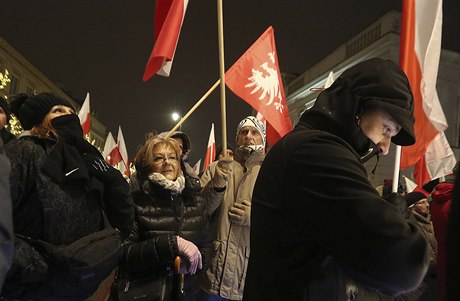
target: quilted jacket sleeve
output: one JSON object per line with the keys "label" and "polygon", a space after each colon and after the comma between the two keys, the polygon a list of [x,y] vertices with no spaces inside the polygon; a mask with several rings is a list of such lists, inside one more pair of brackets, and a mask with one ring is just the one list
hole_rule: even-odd
{"label": "quilted jacket sleeve", "polygon": [[144,240],[141,240],[140,237],[137,223],[135,223],[131,233],[128,238],[124,242],[122,248],[121,260],[120,264],[125,271],[136,273],[148,272],[168,265],[172,265],[175,257],[179,255],[176,237],[175,235],[166,234],[158,235],[155,237]]}

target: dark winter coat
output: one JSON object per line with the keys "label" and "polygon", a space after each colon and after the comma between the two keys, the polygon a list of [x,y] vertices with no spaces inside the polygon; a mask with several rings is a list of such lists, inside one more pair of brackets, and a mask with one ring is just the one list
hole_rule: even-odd
{"label": "dark winter coat", "polygon": [[[11,173],[10,180],[13,209],[13,220],[15,233],[46,241],[55,245],[64,245],[69,244],[82,237],[102,229],[103,223],[101,208],[103,204],[103,184],[91,176],[89,182],[81,181],[70,181],[63,183],[59,183],[43,172],[42,167],[48,156],[56,144],[55,140],[33,136],[26,136],[9,143],[6,147],[6,152],[11,162]],[[53,300],[53,296],[59,296],[71,300],[71,296],[64,297],[57,287],[52,288],[47,282],[49,270],[46,259],[26,242],[16,237],[14,260],[13,265],[8,274],[2,292],[2,296],[21,299],[28,297],[43,300]],[[106,212],[112,224],[120,228],[131,229],[132,219],[132,208],[126,212],[113,214],[104,198],[104,204],[107,208]],[[119,196],[129,196],[129,185],[124,181],[124,185],[117,185],[118,192],[113,193]],[[127,201],[127,207],[131,206],[131,202]]]}
{"label": "dark winter coat", "polygon": [[452,203],[449,215],[447,239],[447,261],[449,264],[447,267],[447,300],[452,301],[460,300],[460,286],[458,285],[460,282],[460,252],[459,237],[460,229],[459,227],[460,223],[459,219],[460,211],[459,213],[460,191],[460,177],[457,175],[454,181],[454,188],[452,192]]}
{"label": "dark winter coat", "polygon": [[[211,242],[208,236],[208,227],[209,221],[205,199],[200,194],[201,186],[197,183],[198,179],[187,177],[186,186],[182,193],[174,196],[171,191],[147,180],[143,181],[138,190],[133,191],[133,197],[135,205],[136,221],[133,230],[123,248],[121,259],[121,266],[123,277],[130,279],[143,278],[147,276],[154,276],[163,277],[168,269],[172,268],[175,257],[179,255],[176,236],[179,236],[194,243],[199,249],[202,255],[203,269],[208,266],[212,251]],[[190,286],[189,281],[190,276],[186,275],[186,287]],[[190,188],[195,185],[195,189]]]}
{"label": "dark winter coat", "polygon": [[[368,64],[361,69],[346,73],[320,95],[313,110],[305,112],[296,128],[272,147],[262,165],[253,193],[251,219],[251,251],[243,301],[291,300],[392,300],[386,295],[395,295],[414,288],[420,283],[428,267],[428,245],[425,237],[415,219],[408,211],[402,198],[394,197],[391,203],[380,197],[367,178],[367,173],[361,161],[374,152],[375,146],[354,123],[360,107],[371,98],[374,105],[384,101],[401,109],[401,117],[410,106],[411,95],[407,80],[393,63],[376,61]],[[405,135],[410,135],[410,128],[399,136],[401,143],[407,142]],[[374,79],[385,75],[385,80],[375,85]]]}
{"label": "dark winter coat", "polygon": [[446,276],[447,266],[447,231],[452,197],[452,193],[454,186],[454,182],[444,182],[437,185],[431,195],[432,199],[431,206],[431,217],[435,232],[435,236],[438,244],[437,263],[437,280],[438,284],[437,291],[437,301],[446,301],[446,283],[447,274]]}
{"label": "dark winter coat", "polygon": [[6,274],[12,264],[13,254],[13,246],[14,238],[13,234],[12,211],[11,197],[9,183],[10,167],[10,163],[5,154],[2,141],[0,139],[0,288],[2,287]]}
{"label": "dark winter coat", "polygon": [[12,134],[4,128],[2,129],[0,129],[0,139],[4,142],[2,143],[6,144],[11,141],[16,139],[16,136]]}

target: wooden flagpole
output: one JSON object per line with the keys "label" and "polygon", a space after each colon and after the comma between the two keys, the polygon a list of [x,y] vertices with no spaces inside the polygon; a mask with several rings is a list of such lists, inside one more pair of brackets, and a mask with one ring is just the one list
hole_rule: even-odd
{"label": "wooden flagpole", "polygon": [[219,84],[221,80],[217,80],[214,84],[196,103],[179,121],[168,133],[165,137],[165,138],[169,138],[182,124],[201,104],[216,88]]}
{"label": "wooden flagpole", "polygon": [[222,136],[222,150],[224,154],[227,154],[227,141],[226,118],[226,105],[225,82],[225,72],[224,49],[224,44],[223,21],[223,0],[217,0],[218,28],[218,35],[219,57],[220,83],[221,101],[221,114]]}
{"label": "wooden flagpole", "polygon": [[222,0],[217,0],[218,16],[218,32],[219,54],[219,62],[220,78],[187,113],[180,120],[168,133],[164,138],[169,138],[196,109],[209,95],[220,83],[221,99],[221,112],[222,134],[222,144],[223,148],[222,150],[225,155],[227,152],[227,141],[226,118],[225,76],[224,46],[223,27],[223,9]]}

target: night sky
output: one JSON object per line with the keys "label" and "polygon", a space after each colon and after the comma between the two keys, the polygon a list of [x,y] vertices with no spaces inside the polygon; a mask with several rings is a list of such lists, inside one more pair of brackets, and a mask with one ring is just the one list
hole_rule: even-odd
{"label": "night sky", "polygon": [[[130,158],[134,157],[137,148],[144,140],[145,133],[152,131],[164,132],[175,126],[169,114],[180,106],[185,114],[219,77],[217,31],[217,0],[190,0],[186,14],[170,77],[155,76],[145,84],[141,79],[153,45],[153,20],[155,0],[120,1],[116,0],[0,0],[1,21],[0,26],[0,35],[44,74],[74,98],[83,101],[87,91],[91,96],[91,108],[116,138],[118,124],[122,127]],[[274,26],[280,68],[282,72],[302,73],[389,11],[401,11],[401,0],[323,0],[319,1],[301,0],[274,1],[270,0],[224,0],[225,68],[230,67],[265,30],[270,25]],[[192,140],[191,164],[204,157],[211,123],[215,123],[217,144],[221,139],[219,89],[216,89],[206,101],[183,125],[182,130],[188,133]],[[460,52],[460,0],[444,0],[443,48]],[[251,108],[227,89],[227,122],[228,141],[233,144],[237,122],[251,113]]]}

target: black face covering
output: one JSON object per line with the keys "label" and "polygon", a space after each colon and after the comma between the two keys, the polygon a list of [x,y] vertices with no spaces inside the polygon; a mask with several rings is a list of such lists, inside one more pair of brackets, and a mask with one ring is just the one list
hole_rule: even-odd
{"label": "black face covering", "polygon": [[102,157],[98,150],[89,143],[83,137],[83,131],[77,114],[68,114],[62,116],[56,117],[51,120],[51,124],[58,134],[58,141],[49,154],[42,168],[44,172],[59,183],[71,181],[82,181],[85,183],[89,181],[89,175],[83,158],[89,153]]}
{"label": "black face covering", "polygon": [[90,153],[100,155],[100,153],[88,142],[83,138],[83,130],[80,124],[80,120],[76,114],[68,114],[62,116],[56,117],[51,120],[51,125],[56,131],[58,135],[58,140],[67,144],[75,147],[81,154]]}
{"label": "black face covering", "polygon": [[83,131],[78,116],[75,114],[68,114],[62,116],[56,117],[51,120],[51,125],[56,131],[59,137],[59,140],[72,144],[79,140],[83,140]]}

